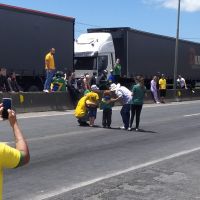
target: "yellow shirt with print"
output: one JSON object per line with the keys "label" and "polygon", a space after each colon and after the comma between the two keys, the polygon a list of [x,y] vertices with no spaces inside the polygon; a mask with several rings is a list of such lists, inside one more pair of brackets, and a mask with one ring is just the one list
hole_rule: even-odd
{"label": "yellow shirt with print", "polygon": [[55,66],[54,55],[53,55],[50,53],[48,53],[45,58],[45,69],[47,69],[54,70],[55,68]]}
{"label": "yellow shirt with print", "polygon": [[166,87],[166,79],[160,79],[159,82],[159,89],[164,89],[165,91]]}
{"label": "yellow shirt with print", "polygon": [[87,100],[91,101],[95,101],[93,102],[97,103],[99,99],[99,95],[96,93],[92,91],[86,94],[87,97]]}
{"label": "yellow shirt with print", "polygon": [[3,186],[3,169],[6,168],[13,168],[17,167],[20,161],[21,154],[19,150],[16,150],[16,149],[9,146],[4,143],[0,143],[0,200],[2,200]]}

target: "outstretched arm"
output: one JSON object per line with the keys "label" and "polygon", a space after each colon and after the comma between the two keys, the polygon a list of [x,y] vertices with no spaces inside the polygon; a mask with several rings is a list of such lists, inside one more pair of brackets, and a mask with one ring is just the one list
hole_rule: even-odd
{"label": "outstretched arm", "polygon": [[29,149],[26,141],[22,133],[17,121],[15,112],[12,110],[8,110],[9,116],[8,118],[11,126],[13,130],[14,136],[15,137],[16,149],[20,151],[21,153],[21,158],[18,166],[16,167],[22,166],[28,163],[30,159]]}

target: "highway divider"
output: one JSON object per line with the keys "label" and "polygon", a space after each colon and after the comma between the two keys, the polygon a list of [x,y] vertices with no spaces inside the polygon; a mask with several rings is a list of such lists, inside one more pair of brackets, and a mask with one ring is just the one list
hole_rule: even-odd
{"label": "highway divider", "polygon": [[[2,100],[2,98],[12,98],[12,104],[14,109],[19,113],[35,112],[52,111],[57,111],[70,110],[74,109],[74,103],[71,98],[68,92],[56,92],[52,93],[36,92],[22,92],[18,93],[0,93],[0,100]],[[188,89],[189,90],[180,90],[176,91],[176,97],[175,95],[175,91],[173,90],[167,90],[166,98],[166,102],[182,101],[193,100],[199,100],[200,98],[200,89],[196,90],[193,91]],[[147,96],[145,99],[145,103],[154,103],[152,96],[150,91],[147,91]],[[121,105],[118,103],[116,103],[116,105]]]}
{"label": "highway divider", "polygon": [[52,93],[36,92],[21,92],[19,93],[1,93],[0,95],[0,99],[5,98],[12,98],[12,103],[14,111],[15,110],[19,113],[36,112],[51,111],[55,111],[55,110],[59,111],[68,110],[74,109],[73,102],[72,102],[68,92],[56,92]]}

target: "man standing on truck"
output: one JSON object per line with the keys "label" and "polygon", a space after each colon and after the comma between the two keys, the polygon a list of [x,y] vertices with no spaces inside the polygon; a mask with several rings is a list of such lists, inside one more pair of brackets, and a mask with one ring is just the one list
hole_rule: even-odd
{"label": "man standing on truck", "polygon": [[119,83],[119,81],[121,74],[121,67],[120,60],[121,59],[117,58],[115,65],[113,69],[113,74],[115,79],[115,83]]}
{"label": "man standing on truck", "polygon": [[47,92],[51,91],[50,90],[50,87],[52,79],[55,73],[55,63],[54,58],[55,52],[55,48],[51,48],[49,53],[47,55],[46,53],[45,60],[45,64],[46,76],[46,80],[44,86],[44,90],[42,91]]}

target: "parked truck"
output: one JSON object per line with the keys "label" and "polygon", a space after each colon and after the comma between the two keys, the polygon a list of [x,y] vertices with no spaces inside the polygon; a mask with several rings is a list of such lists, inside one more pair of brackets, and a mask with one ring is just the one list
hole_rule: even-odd
{"label": "parked truck", "polygon": [[0,67],[6,68],[10,72],[14,71],[17,75],[17,80],[24,91],[38,91],[43,89],[43,85],[45,73],[44,66],[44,59],[46,54],[52,47],[56,49],[55,60],[57,70],[61,70],[63,71],[73,69],[74,41],[74,25],[75,19],[71,17],[67,17],[33,10],[10,6],[8,5],[0,4],[0,22],[1,26],[0,37]]}
{"label": "parked truck", "polygon": [[[175,38],[140,31],[127,27],[122,27],[120,28],[104,28],[88,29],[88,33],[82,34],[75,42],[75,70],[78,75],[86,71],[91,73],[96,70],[99,74],[104,69],[110,70],[114,66],[116,58],[121,59],[122,71],[121,76],[128,80],[132,80],[129,78],[139,75],[144,75],[148,83],[149,83],[153,75],[164,73],[168,80],[168,83],[173,83],[175,52]],[[178,73],[179,74],[186,78],[187,82],[200,81],[200,44],[193,42],[183,40],[179,40]]]}

